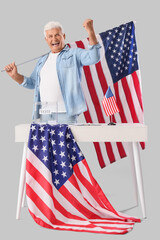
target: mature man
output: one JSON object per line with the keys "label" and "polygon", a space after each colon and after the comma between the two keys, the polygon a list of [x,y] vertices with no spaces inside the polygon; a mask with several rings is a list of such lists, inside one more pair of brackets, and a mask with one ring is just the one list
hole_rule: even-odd
{"label": "mature man", "polygon": [[[65,44],[65,36],[62,25],[57,22],[50,22],[45,25],[44,30],[45,39],[47,43],[51,50],[50,52],[39,59],[33,72],[29,78],[18,73],[17,68],[14,62],[10,64],[5,67],[6,72],[20,85],[26,88],[35,89],[34,100],[34,106],[36,102],[56,102],[58,105],[58,123],[73,123],[77,121],[77,116],[88,109],[87,108],[81,86],[81,77],[82,67],[86,65],[96,64],[100,59],[100,45],[97,40],[94,29],[93,24],[93,20],[89,19],[86,19],[83,24],[83,26],[88,33],[89,39],[89,43],[88,50],[83,49],[79,48],[69,48],[69,46]],[[52,108],[52,115],[45,116],[44,120],[54,120],[56,114]],[[36,115],[39,117],[39,114]],[[34,109],[33,112],[34,115]]]}

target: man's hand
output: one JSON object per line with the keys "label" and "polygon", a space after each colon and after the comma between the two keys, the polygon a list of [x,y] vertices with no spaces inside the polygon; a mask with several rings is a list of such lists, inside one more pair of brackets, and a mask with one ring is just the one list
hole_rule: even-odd
{"label": "man's hand", "polygon": [[24,78],[24,76],[22,76],[22,75],[18,73],[17,69],[17,65],[16,67],[15,62],[14,62],[10,64],[9,63],[6,67],[5,65],[5,70],[12,79],[13,79],[20,84],[23,82]]}
{"label": "man's hand", "polygon": [[83,24],[83,26],[86,30],[87,32],[94,31],[93,22],[93,20],[91,19],[86,19]]}
{"label": "man's hand", "polygon": [[86,19],[83,24],[83,26],[86,30],[88,32],[89,38],[89,44],[92,45],[96,45],[98,43],[94,30],[93,24],[93,20],[91,19]]}
{"label": "man's hand", "polygon": [[15,62],[14,62],[10,64],[9,63],[6,67],[5,65],[5,69],[9,76],[13,78],[15,76],[18,74],[17,69],[17,65],[16,67]]}

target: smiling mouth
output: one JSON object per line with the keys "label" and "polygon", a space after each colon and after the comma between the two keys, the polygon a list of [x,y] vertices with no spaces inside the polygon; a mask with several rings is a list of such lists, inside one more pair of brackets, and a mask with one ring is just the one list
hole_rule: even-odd
{"label": "smiling mouth", "polygon": [[58,46],[59,44],[59,42],[55,43],[52,43],[52,46]]}

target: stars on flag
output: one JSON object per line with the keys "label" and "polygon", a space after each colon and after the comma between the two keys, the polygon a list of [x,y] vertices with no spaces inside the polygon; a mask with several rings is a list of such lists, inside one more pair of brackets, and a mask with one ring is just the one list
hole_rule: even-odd
{"label": "stars on flag", "polygon": [[61,151],[61,153],[59,154],[61,157],[61,158],[65,157],[65,152]]}
{"label": "stars on flag", "polygon": [[57,160],[54,160],[53,163],[55,166],[58,165]]}
{"label": "stars on flag", "polygon": [[61,175],[64,177],[62,178],[66,177],[67,177],[67,176],[66,172],[63,171]]}
{"label": "stars on flag", "polygon": [[61,148],[64,146],[64,141],[60,141],[60,143],[59,144]]}
{"label": "stars on flag", "polygon": [[54,145],[56,145],[55,140],[51,140],[52,147]]}
{"label": "stars on flag", "polygon": [[41,134],[44,130],[44,126],[41,126],[39,129],[41,132]]}
{"label": "stars on flag", "polygon": [[70,170],[74,167],[73,166],[70,162],[69,166]]}
{"label": "stars on flag", "polygon": [[[138,69],[137,50],[136,41],[133,32],[134,25],[131,21],[131,23],[123,25],[122,25],[118,28],[113,28],[113,29],[106,32],[104,36],[107,42],[108,40],[106,52],[106,57],[109,67],[110,68],[112,77],[114,81],[115,82],[130,74],[136,70]],[[103,34],[102,37],[103,39]]]}
{"label": "stars on flag", "polygon": [[48,161],[48,156],[44,156],[43,159],[44,162]]}
{"label": "stars on flag", "polygon": [[32,125],[31,127],[32,133],[35,129],[36,131],[35,125]]}
{"label": "stars on flag", "polygon": [[67,133],[66,136],[67,139],[71,138],[71,134]]}
{"label": "stars on flag", "polygon": [[60,185],[59,179],[55,179],[54,184],[55,182],[56,187],[59,183]]}
{"label": "stars on flag", "polygon": [[60,137],[64,136],[64,134],[61,130],[58,134]]}
{"label": "stars on flag", "polygon": [[74,161],[76,160],[76,157],[73,155],[72,154],[71,160]]}
{"label": "stars on flag", "polygon": [[81,151],[78,153],[79,157],[83,156],[82,152]]}
{"label": "stars on flag", "polygon": [[52,136],[55,135],[55,130],[51,129],[51,131],[50,132]]}
{"label": "stars on flag", "polygon": [[48,150],[47,149],[46,146],[43,146],[41,150],[44,152]]}
{"label": "stars on flag", "polygon": [[57,155],[56,150],[53,150],[53,155]]}
{"label": "stars on flag", "polygon": [[46,141],[45,136],[41,136],[41,139],[39,139],[43,142]]}
{"label": "stars on flag", "polygon": [[31,139],[34,141],[37,140],[37,136],[35,135],[33,135]]}
{"label": "stars on flag", "polygon": [[76,152],[76,148],[74,147],[72,148],[73,152]]}
{"label": "stars on flag", "polygon": [[34,145],[33,148],[32,148],[35,153],[38,149],[38,145]]}
{"label": "stars on flag", "polygon": [[74,170],[74,165],[80,161],[84,159],[84,157],[77,144],[72,134],[68,125],[60,125],[60,124],[52,126],[48,124],[42,124],[41,126],[37,124],[32,124],[30,132],[30,137],[32,141],[29,141],[30,146],[29,147],[33,152],[46,167],[51,171],[52,175],[52,182],[58,190],[72,174]]}
{"label": "stars on flag", "polygon": [[60,164],[62,168],[66,166],[66,163],[62,161],[61,160],[61,164]]}
{"label": "stars on flag", "polygon": [[56,177],[59,173],[59,172],[56,168],[53,172],[55,175]]}

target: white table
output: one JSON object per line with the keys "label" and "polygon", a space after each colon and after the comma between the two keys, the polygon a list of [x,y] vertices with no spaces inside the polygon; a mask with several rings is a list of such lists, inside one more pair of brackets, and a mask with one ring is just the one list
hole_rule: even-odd
{"label": "white table", "polygon": [[[142,124],[134,123],[136,124],[132,124],[126,123],[128,124],[117,124],[114,126],[110,126],[106,124],[100,124],[96,125],[92,124],[76,125],[70,125],[71,130],[77,142],[130,142],[132,147],[131,148],[131,152],[130,156],[132,163],[132,169],[134,173],[135,179],[136,198],[138,199],[138,194],[141,206],[143,218],[146,218],[146,213],[144,193],[142,174],[139,149],[138,142],[143,142],[147,141],[147,126]],[[20,212],[23,205],[23,201],[25,194],[25,174],[26,154],[29,134],[30,124],[22,124],[15,126],[15,142],[24,142],[24,147],[23,152],[21,169],[19,185],[18,197],[17,208],[16,219],[20,219]]]}

